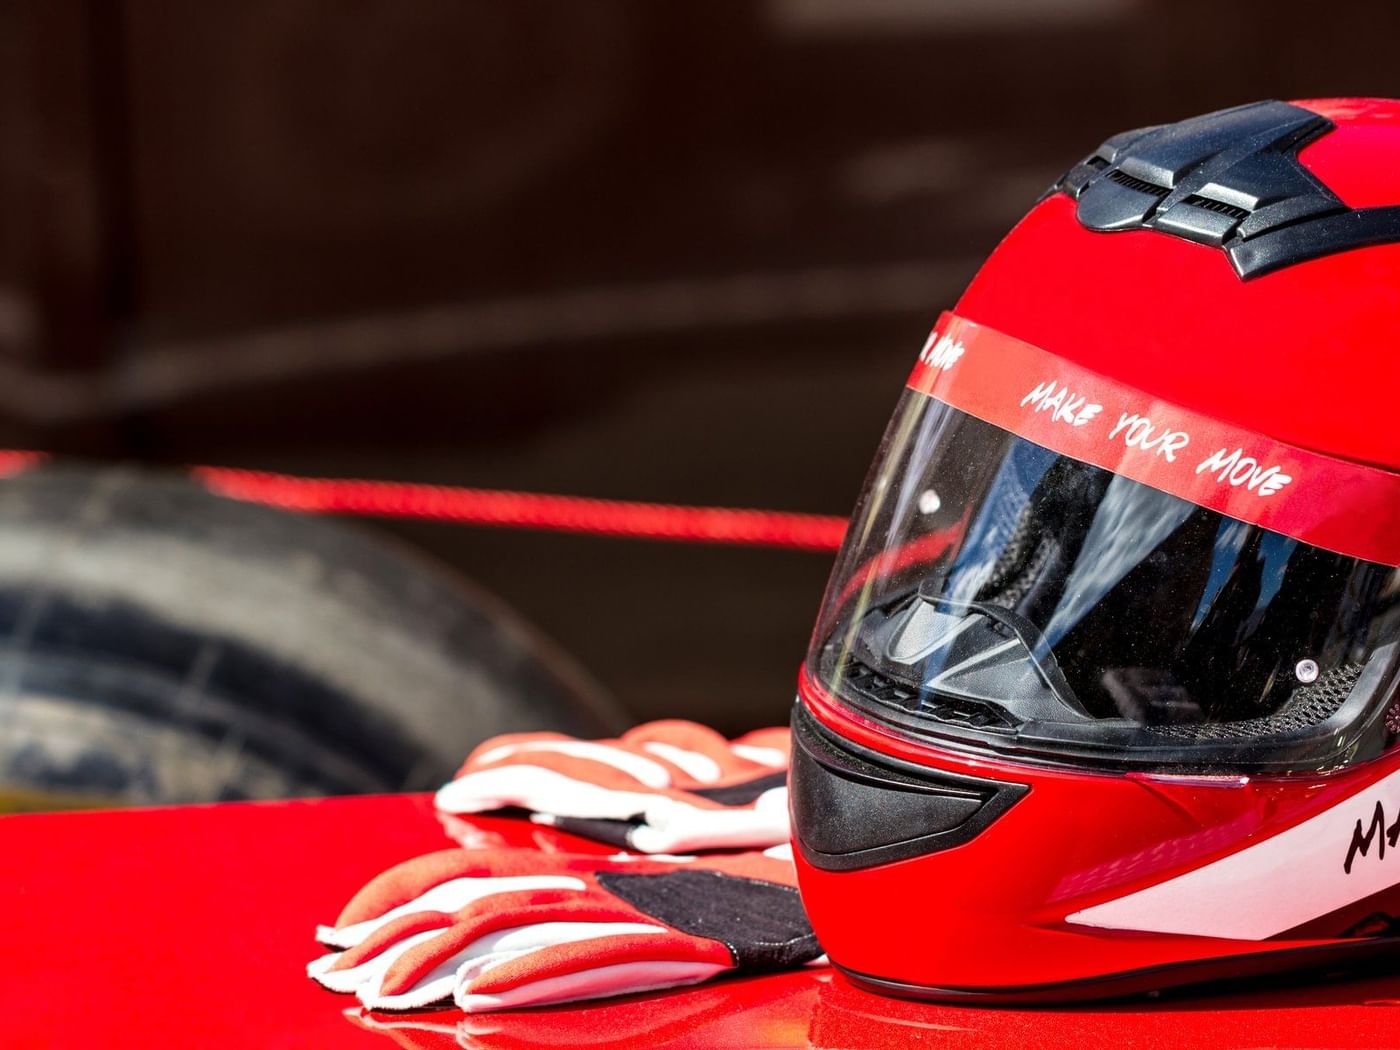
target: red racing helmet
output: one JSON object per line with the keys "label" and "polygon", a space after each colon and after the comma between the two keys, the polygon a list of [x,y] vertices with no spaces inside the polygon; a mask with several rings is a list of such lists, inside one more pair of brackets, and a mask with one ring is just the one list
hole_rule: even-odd
{"label": "red racing helmet", "polygon": [[1400,234],[1400,102],[1346,99],[1259,103],[1112,137],[1064,176],[1005,239],[925,344],[875,460],[834,571],[799,683],[790,796],[801,890],[818,936],[834,964],[863,986],[918,997],[1064,1000],[1130,993],[1219,977],[1400,958]]}

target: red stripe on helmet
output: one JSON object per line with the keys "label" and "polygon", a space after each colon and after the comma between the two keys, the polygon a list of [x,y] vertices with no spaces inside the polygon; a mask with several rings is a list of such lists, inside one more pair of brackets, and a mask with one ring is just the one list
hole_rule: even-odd
{"label": "red stripe on helmet", "polygon": [[1226,515],[1341,554],[1400,567],[1400,474],[1302,449],[1204,416],[1141,392],[993,329],[946,312],[930,334],[908,383],[911,388],[1055,452],[1110,471]]}

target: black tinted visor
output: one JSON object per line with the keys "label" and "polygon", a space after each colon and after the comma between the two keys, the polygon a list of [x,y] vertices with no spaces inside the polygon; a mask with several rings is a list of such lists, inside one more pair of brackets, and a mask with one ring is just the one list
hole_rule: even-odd
{"label": "black tinted visor", "polygon": [[1231,772],[1329,769],[1362,761],[1391,746],[1400,724],[1392,708],[1400,635],[1400,570],[1313,547],[1041,447],[912,390],[907,391],[885,438],[830,584],[809,660],[809,673],[835,698],[900,729],[968,748],[1070,763]]}

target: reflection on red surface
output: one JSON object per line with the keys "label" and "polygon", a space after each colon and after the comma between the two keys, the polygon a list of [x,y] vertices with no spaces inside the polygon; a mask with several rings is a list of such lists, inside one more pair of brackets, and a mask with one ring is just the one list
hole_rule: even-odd
{"label": "reflection on red surface", "polygon": [[862,992],[830,970],[730,981],[666,995],[637,997],[587,1007],[559,1008],[467,1017],[451,1012],[398,1016],[346,1011],[354,1026],[383,1034],[405,1050],[541,1050],[568,1047],[598,1049],[727,1047],[898,1050],[913,1046],[962,1047],[1013,1047],[1023,1050],[1058,1048],[1139,1047],[1177,1050],[1184,1047],[1393,1047],[1400,1044],[1400,1000],[1367,997],[1397,991],[1397,978],[1218,996],[1200,996],[1059,1010],[1015,1010],[970,1006],[946,1006],[888,999]]}
{"label": "reflection on red surface", "polygon": [[[35,1047],[390,1048],[663,1047],[848,1048],[945,1047],[1070,1048],[1295,1047],[1392,1048],[1400,1045],[1400,975],[1325,982],[1058,1010],[932,1005],[886,999],[860,991],[829,970],[810,970],[584,1005],[464,1017],[455,1011],[363,1016],[304,977],[305,963],[319,951],[310,936],[368,877],[397,861],[442,846],[444,836],[425,795],[0,818],[0,883],[6,894],[0,937],[5,969],[0,985],[0,1045],[7,1050]],[[531,824],[486,818],[475,821],[482,841],[578,850],[600,848]]]}
{"label": "reflection on red surface", "polygon": [[456,1012],[396,1016],[351,1010],[345,1016],[358,1027],[384,1034],[406,1050],[465,1047],[474,1050],[554,1050],[573,1046],[582,1050],[629,1050],[633,1048],[734,1047],[807,1047],[808,1020],[817,1003],[817,985],[810,972],[725,981],[660,995],[635,996],[578,1007],[559,1007],[469,1016]]}
{"label": "reflection on red surface", "polygon": [[1362,981],[1319,981],[1214,995],[1177,993],[1163,998],[1056,1009],[1020,1009],[926,1004],[882,998],[857,989],[838,976],[822,982],[812,1018],[808,1045],[815,1048],[857,1047],[884,1050],[920,1045],[947,1047],[1003,1047],[1025,1049],[1125,1047],[1177,1050],[1184,1047],[1237,1048],[1288,1047],[1376,1048],[1400,1046],[1400,1000],[1375,998],[1400,993],[1400,976],[1393,974]]}

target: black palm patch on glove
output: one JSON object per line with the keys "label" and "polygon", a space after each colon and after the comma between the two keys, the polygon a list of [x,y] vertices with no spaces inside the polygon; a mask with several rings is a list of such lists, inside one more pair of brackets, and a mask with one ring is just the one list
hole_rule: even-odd
{"label": "black palm patch on glove", "polygon": [[637,909],[685,933],[722,942],[731,950],[737,967],[752,971],[786,970],[810,962],[822,954],[795,888],[774,883],[705,871],[680,870],[660,875],[638,875],[603,871],[596,876],[599,884]]}

